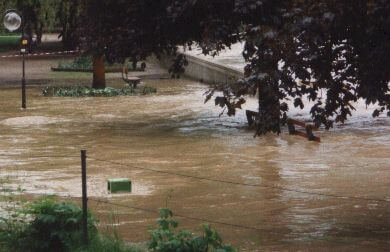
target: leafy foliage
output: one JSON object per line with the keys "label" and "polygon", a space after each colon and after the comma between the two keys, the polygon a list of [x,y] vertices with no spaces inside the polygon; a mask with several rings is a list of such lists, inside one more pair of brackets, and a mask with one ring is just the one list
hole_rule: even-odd
{"label": "leafy foliage", "polygon": [[[93,68],[93,64],[92,57],[90,56],[81,56],[76,58],[72,61],[68,63],[65,63],[60,61],[58,64],[58,68],[69,69],[79,69],[88,70]],[[128,61],[124,64],[117,64],[108,62],[104,62],[110,67],[121,67],[125,66],[128,68],[133,67],[131,63],[130,65]],[[145,71],[142,67],[137,69],[137,65],[133,70]],[[145,63],[140,66],[144,66]]]}
{"label": "leafy foliage", "polygon": [[[2,245],[12,251],[66,251],[70,248],[75,247],[80,247],[82,243],[82,236],[81,232],[82,228],[82,212],[79,207],[70,203],[57,203],[52,199],[49,198],[29,204],[23,211],[24,215],[30,218],[25,218],[25,222],[19,225],[18,229],[8,230],[0,230]],[[88,227],[91,238],[97,236],[97,231],[94,220],[90,214],[88,217]]]}
{"label": "leafy foliage", "polygon": [[68,63],[59,62],[58,67],[60,68],[79,69],[91,69],[92,67],[92,58],[87,56],[82,56],[74,59],[72,62]]}
{"label": "leafy foliage", "polygon": [[[245,70],[245,78],[237,82],[235,87],[221,85],[214,91],[222,91],[222,96],[217,97],[216,104],[227,107],[228,115],[234,115],[236,109],[241,107],[247,95],[258,94],[259,113],[257,121],[259,135],[269,132],[279,133],[281,124],[287,116],[289,109],[288,101],[293,101],[294,106],[304,108],[306,99],[314,102],[310,112],[317,127],[322,124],[328,129],[336,122],[343,123],[354,111],[353,102],[362,99],[368,104],[374,104],[379,107],[372,116],[377,116],[386,111],[390,114],[389,68],[390,64],[390,20],[388,16],[390,9],[390,2],[386,0],[358,0],[354,1],[322,0],[192,0],[137,0],[133,1],[119,0],[87,0],[79,33],[82,38],[82,47],[92,53],[100,52],[114,61],[122,61],[128,57],[141,61],[152,54],[176,54],[178,46],[184,46],[190,49],[194,45],[200,46],[204,54],[216,55],[222,50],[239,41],[245,42],[243,55],[247,63]],[[179,56],[171,69],[181,73],[186,62],[184,58]]]}
{"label": "leafy foliage", "polygon": [[162,252],[180,251],[187,252],[206,252],[210,251],[221,252],[231,252],[236,251],[234,248],[228,245],[224,245],[221,238],[218,233],[207,225],[203,226],[203,236],[196,236],[188,231],[183,230],[178,232],[174,230],[178,227],[178,222],[172,219],[173,213],[168,209],[160,209],[160,217],[157,222],[159,226],[157,229],[151,231],[151,240],[149,243],[149,248],[151,251]]}
{"label": "leafy foliage", "polygon": [[[0,14],[2,15],[6,9],[17,9],[22,13],[24,20],[24,31],[32,38],[35,34],[37,43],[40,43],[44,31],[52,32],[59,28],[60,28],[60,36],[62,39],[64,46],[69,49],[75,47],[78,43],[78,38],[75,33],[79,16],[81,9],[81,1],[75,0],[8,0],[4,1],[0,1]],[[0,33],[4,30],[3,26],[0,26]]]}
{"label": "leafy foliage", "polygon": [[56,21],[57,25],[61,27],[61,32],[59,37],[62,38],[63,45],[67,49],[73,49],[77,46],[79,42],[79,38],[76,33],[76,29],[79,24],[78,24],[82,8],[82,1],[74,0],[61,0],[55,1],[51,0],[56,3],[55,9],[56,17]]}
{"label": "leafy foliage", "polygon": [[[27,251],[36,252],[56,251],[57,252],[66,251],[89,252],[87,251],[100,252],[108,251],[113,252],[136,252],[140,250],[126,245],[116,236],[99,235],[96,226],[96,221],[90,213],[88,216],[89,242],[88,246],[84,246],[82,242],[82,210],[77,206],[72,203],[66,202],[58,202],[51,198],[44,198],[32,203],[17,204],[19,208],[7,209],[7,212],[12,213],[9,217],[0,219],[0,251],[8,251],[23,252]],[[21,203],[15,198],[11,198],[13,203]]]}
{"label": "leafy foliage", "polygon": [[156,88],[145,86],[137,88],[133,88],[132,86],[126,86],[122,88],[118,89],[109,87],[102,89],[95,89],[85,86],[81,86],[70,86],[56,87],[50,86],[46,87],[42,90],[42,94],[45,96],[71,97],[107,97],[120,96],[143,95],[151,94],[157,92]]}
{"label": "leafy foliage", "polygon": [[24,30],[26,34],[30,36],[31,39],[33,35],[36,35],[37,41],[40,44],[44,29],[49,30],[53,29],[55,25],[55,16],[56,1],[50,0],[8,0],[1,4],[0,5],[0,10],[2,14],[5,9],[12,9],[10,8],[18,9],[21,13],[24,19]]}

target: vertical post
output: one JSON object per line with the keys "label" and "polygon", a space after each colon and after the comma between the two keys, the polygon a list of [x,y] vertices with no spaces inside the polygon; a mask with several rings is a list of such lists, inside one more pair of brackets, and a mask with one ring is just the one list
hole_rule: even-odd
{"label": "vertical post", "polygon": [[294,125],[292,121],[293,120],[287,119],[288,130],[290,135],[292,135],[296,133],[296,130]]}
{"label": "vertical post", "polygon": [[82,220],[83,230],[83,239],[84,245],[88,245],[88,228],[87,217],[88,219],[87,212],[87,186],[86,167],[86,150],[81,150],[81,158],[82,178],[82,204],[83,216]]}
{"label": "vertical post", "polygon": [[22,62],[22,104],[22,109],[26,109],[26,89],[25,70],[25,55],[27,52],[26,50],[29,43],[25,35],[25,21],[23,17],[22,18],[21,26],[22,31],[21,44]]}
{"label": "vertical post", "polygon": [[23,71],[22,76],[22,108],[25,109],[26,109],[26,89],[25,72],[25,52],[22,52],[22,57],[23,65],[22,69],[23,67],[22,73]]}

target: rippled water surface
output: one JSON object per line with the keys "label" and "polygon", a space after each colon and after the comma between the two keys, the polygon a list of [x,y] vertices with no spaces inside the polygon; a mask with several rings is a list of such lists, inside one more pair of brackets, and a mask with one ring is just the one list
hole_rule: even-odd
{"label": "rippled water surface", "polygon": [[[220,110],[211,103],[203,104],[203,94],[208,88],[204,85],[184,80],[147,81],[160,90],[156,95],[136,97],[102,98],[46,98],[39,95],[39,89],[32,88],[28,90],[28,110],[20,111],[19,89],[0,89],[0,168],[2,177],[9,176],[13,183],[18,183],[30,194],[53,193],[65,196],[80,196],[80,149],[88,149],[88,167],[89,195],[130,206],[153,209],[167,206],[182,215],[245,226],[252,229],[214,224],[226,241],[241,247],[243,251],[272,250],[305,250],[313,251],[317,249],[370,250],[385,250],[390,247],[390,194],[390,120],[384,116],[374,120],[370,116],[372,109],[360,104],[354,117],[344,125],[340,125],[328,132],[322,130],[316,133],[321,137],[322,143],[309,142],[302,138],[288,135],[285,130],[280,136],[269,135],[259,138],[253,138],[253,132],[247,129],[243,110],[236,118],[218,117]],[[156,214],[90,202],[92,210],[107,224],[110,214],[116,215],[116,229],[126,240],[143,241],[148,238],[147,230],[154,226]],[[106,178],[130,178],[134,185],[132,194],[109,195],[106,188]],[[152,169],[253,185],[258,186],[247,186],[207,181],[144,170],[142,168]],[[180,218],[181,227],[188,228],[198,226],[202,222]],[[292,110],[290,115],[297,118],[308,119],[307,111]],[[245,108],[256,109],[256,101],[250,100]],[[375,201],[350,198],[352,197],[379,199]],[[95,159],[111,161],[125,165],[103,162]],[[331,197],[324,195],[342,196],[346,198]]]}

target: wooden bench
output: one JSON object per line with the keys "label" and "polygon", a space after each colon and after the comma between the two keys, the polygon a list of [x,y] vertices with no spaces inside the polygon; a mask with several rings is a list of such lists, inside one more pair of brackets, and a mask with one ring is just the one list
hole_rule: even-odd
{"label": "wooden bench", "polygon": [[[305,137],[310,141],[315,141],[320,142],[320,138],[315,136],[313,133],[313,131],[318,130],[318,128],[311,124],[307,124],[303,122],[289,118],[288,120],[287,118],[288,131],[289,129],[289,134],[294,135]],[[295,125],[305,128],[305,132],[297,131],[295,127]]]}
{"label": "wooden bench", "polygon": [[140,85],[141,79],[138,77],[136,77],[128,76],[128,69],[127,67],[123,67],[122,70],[122,79],[129,85],[130,85],[134,88],[136,88],[139,83]]}
{"label": "wooden bench", "polygon": [[258,114],[258,112],[250,111],[251,110],[246,110],[246,115],[249,127],[252,127],[254,125],[256,118],[256,117]]}
{"label": "wooden bench", "polygon": [[[294,135],[305,137],[310,141],[315,141],[320,142],[320,138],[315,136],[312,131],[318,130],[318,128],[311,124],[307,124],[304,122],[288,118],[290,119],[287,119],[287,123],[289,132],[289,134]],[[246,110],[246,115],[248,122],[249,127],[253,127],[256,126],[256,117],[258,116],[258,112],[250,111],[251,110]],[[295,126],[299,126],[305,129],[305,132],[303,132],[296,130]]]}

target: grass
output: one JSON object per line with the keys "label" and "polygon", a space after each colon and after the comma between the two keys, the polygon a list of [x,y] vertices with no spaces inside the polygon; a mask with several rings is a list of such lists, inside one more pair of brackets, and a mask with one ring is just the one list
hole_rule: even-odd
{"label": "grass", "polygon": [[[92,70],[93,68],[93,64],[92,57],[90,56],[81,56],[76,58],[72,61],[61,61],[59,62],[57,67],[58,69],[69,70]],[[111,69],[117,69],[121,70],[123,66],[127,67],[130,71],[134,70],[138,70],[142,71],[145,69],[132,69],[132,63],[128,62],[125,62],[125,64],[113,63],[105,62],[106,67],[106,71],[110,70]]]}
{"label": "grass", "polygon": [[75,252],[138,252],[142,250],[128,245],[127,245],[117,237],[113,236],[106,236],[100,235],[91,240],[90,242],[88,246],[88,247],[81,248],[77,248],[73,249],[74,251]]}
{"label": "grass", "polygon": [[48,75],[49,78],[54,79],[60,81],[64,79],[69,79],[86,80],[91,80],[93,75],[91,74],[93,73],[83,72],[49,72]]}
{"label": "grass", "polygon": [[20,41],[20,36],[17,36],[13,35],[11,36],[0,36],[0,52],[3,52],[16,49],[19,47]]}

